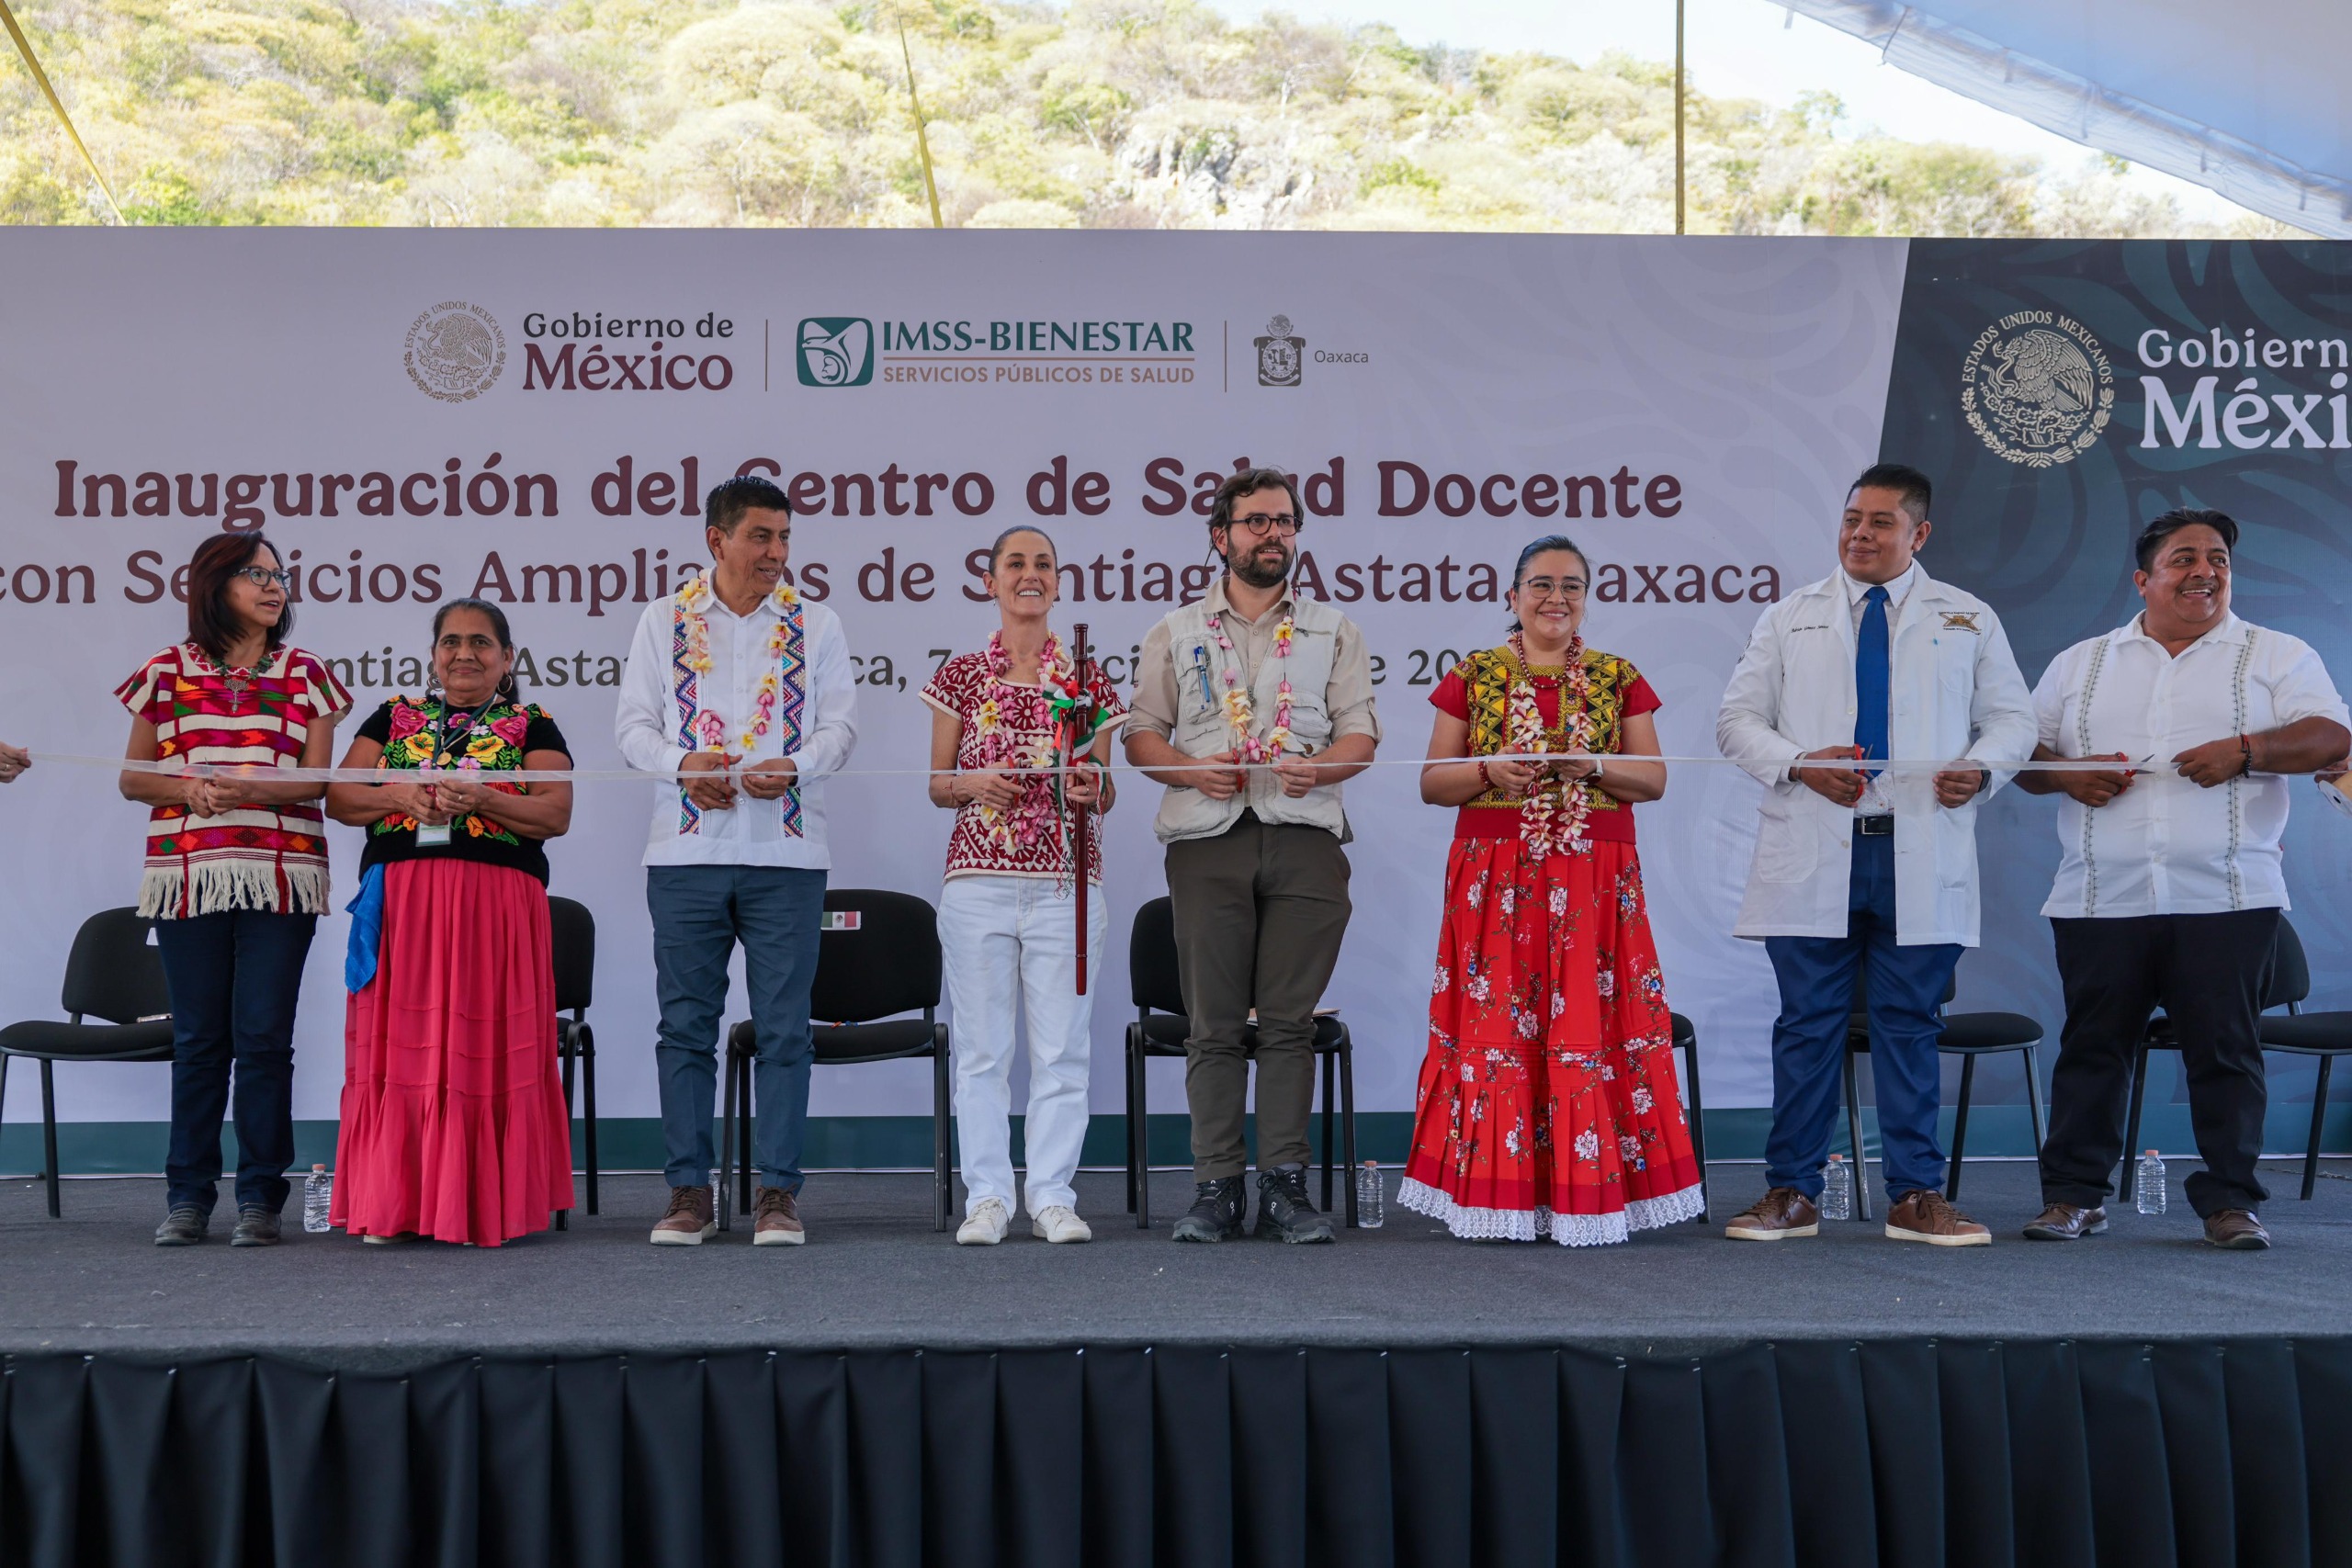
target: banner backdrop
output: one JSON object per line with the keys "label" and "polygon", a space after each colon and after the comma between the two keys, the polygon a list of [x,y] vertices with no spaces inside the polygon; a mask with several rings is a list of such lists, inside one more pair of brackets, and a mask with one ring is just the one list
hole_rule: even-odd
{"label": "banner backdrop", "polygon": [[[1237,465],[1281,465],[1305,480],[1300,582],[1359,620],[1374,652],[1387,760],[1422,754],[1430,686],[1464,651],[1500,641],[1510,562],[1530,537],[1566,531],[1597,566],[1588,639],[1634,660],[1660,694],[1666,750],[1712,754],[1715,704],[1755,619],[1781,594],[1826,574],[1846,486],[1881,453],[1928,466],[1943,488],[1927,561],[2007,612],[2029,681],[2064,642],[2125,617],[2130,529],[2175,499],[2229,506],[2252,521],[2239,607],[2307,637],[2342,663],[2344,412],[2338,250],[2324,245],[1944,245],[1781,240],[1152,233],[15,231],[1,234],[0,737],[56,752],[117,754],[129,724],[108,690],[185,626],[174,574],[209,530],[265,527],[298,572],[296,642],[333,660],[362,704],[420,688],[433,604],[473,592],[509,608],[526,690],[563,724],[582,768],[615,767],[613,695],[635,616],[706,555],[692,498],[730,473],[771,473],[794,497],[797,580],[840,614],[859,664],[861,771],[923,768],[930,716],[914,694],[942,658],[981,646],[996,623],[975,563],[1003,527],[1038,522],[1065,560],[1060,628],[1083,619],[1121,683],[1150,623],[1206,586],[1206,498]],[[1752,844],[1756,785],[1736,769],[1684,768],[1638,821],[1670,1003],[1699,1024],[1712,1107],[1768,1104],[1771,979],[1760,948],[1728,935]],[[1419,805],[1414,770],[1389,766],[1349,784],[1356,916],[1329,998],[1354,1024],[1365,1109],[1410,1109],[1451,813]],[[84,915],[135,897],[143,811],[118,799],[110,773],[45,765],[0,797],[0,845],[15,896],[0,907],[0,1018],[52,1017],[67,944]],[[639,861],[653,785],[583,784],[571,834],[551,847],[555,886],[596,913],[603,1113],[655,1113],[650,942]],[[2010,793],[1986,817],[1988,960],[1962,966],[1962,1001],[2033,1000],[2054,1027],[2045,931],[2034,917],[2054,854],[2046,808]],[[936,894],[948,822],[911,771],[831,784],[835,883]],[[1148,784],[1134,780],[1106,837],[1113,951],[1099,966],[1097,1111],[1116,1109],[1127,920],[1163,884]],[[298,1032],[297,1116],[332,1118],[341,1080],[341,915],[322,923]],[[163,1121],[164,1074],[98,1067],[59,1075],[68,1120]],[[928,1107],[923,1068],[819,1074],[817,1114],[905,1114]],[[2296,885],[2341,888],[2344,839],[2298,795]],[[2307,931],[2324,985],[2346,977],[2352,934],[2336,919]],[[2143,374],[2167,387],[2155,447],[2143,447]],[[351,892],[358,834],[334,828],[338,903]],[[1172,1063],[1157,1102],[1182,1104]]]}

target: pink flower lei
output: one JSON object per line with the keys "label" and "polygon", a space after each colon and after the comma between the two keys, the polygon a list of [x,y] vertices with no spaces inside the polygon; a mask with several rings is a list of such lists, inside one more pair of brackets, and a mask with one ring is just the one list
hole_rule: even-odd
{"label": "pink flower lei", "polygon": [[[782,582],[770,597],[779,617],[765,648],[768,667],[755,692],[753,715],[736,737],[741,755],[749,755],[771,727],[781,693],[780,664],[790,635],[784,615],[799,602],[796,588]],[[706,612],[714,596],[707,572],[696,574],[676,592],[676,603],[683,615],[687,638],[686,667],[698,673],[707,673],[711,668]],[[718,752],[727,749],[730,727],[722,716],[706,707],[695,716],[695,731],[705,750]]]}
{"label": "pink flower lei", "polygon": [[[1555,736],[1546,730],[1536,696],[1537,683],[1522,634],[1514,632],[1509,643],[1517,661],[1507,701],[1505,747],[1510,752],[1526,754],[1589,752],[1592,738],[1589,678],[1581,637],[1572,638],[1566,653],[1566,672],[1559,683],[1562,727]],[[1532,854],[1582,853],[1590,848],[1585,829],[1589,807],[1586,786],[1547,773],[1540,775],[1521,810],[1521,840]]]}
{"label": "pink flower lei", "polygon": [[[1225,690],[1223,700],[1226,716],[1245,761],[1253,763],[1269,762],[1283,754],[1291,733],[1293,687],[1285,672],[1279,681],[1272,727],[1262,742],[1253,734],[1254,706],[1248,689],[1241,684],[1234,645],[1221,626],[1221,615],[1210,614],[1205,625],[1223,655]],[[1285,660],[1290,656],[1295,632],[1295,616],[1286,614],[1272,632],[1272,652],[1277,659]]]}

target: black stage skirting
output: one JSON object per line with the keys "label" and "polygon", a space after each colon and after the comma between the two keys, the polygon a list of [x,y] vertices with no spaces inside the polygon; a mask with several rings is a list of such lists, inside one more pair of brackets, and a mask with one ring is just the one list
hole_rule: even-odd
{"label": "black stage skirting", "polygon": [[38,1564],[495,1564],[509,1568],[702,1568],[707,1565],[1505,1564],[2328,1564],[2352,1563],[2352,1342],[2240,1339],[2193,1343],[1807,1341],[1674,1359],[1539,1348],[1401,1349],[1092,1347],[1000,1351],[743,1352],[450,1359],[401,1373],[353,1373],[254,1357],[165,1363],[123,1357],[21,1356],[7,1362],[0,1528],[12,1561]]}
{"label": "black stage skirting", "polygon": [[[1970,1166],[1962,1201],[2000,1230],[1995,1247],[1954,1252],[1884,1241],[1874,1224],[1827,1225],[1818,1241],[1757,1247],[1685,1224],[1604,1250],[1455,1242],[1412,1214],[1321,1249],[1248,1242],[1181,1249],[1121,1220],[1115,1177],[1080,1177],[1093,1245],[961,1249],[930,1230],[926,1176],[813,1177],[808,1247],[752,1249],[740,1231],[691,1252],[646,1246],[659,1179],[609,1181],[600,1216],[494,1251],[296,1235],[276,1250],[154,1249],[159,1183],[73,1182],[53,1222],[36,1185],[0,1185],[0,1567],[509,1568],[1215,1564],[1221,1568],[1573,1564],[2319,1565],[2352,1566],[2352,1180],[2270,1205],[2276,1251],[2223,1255],[2198,1244],[2194,1217],[2118,1214],[2110,1235],[2060,1247],[2016,1239],[2035,1199],[2030,1166]],[[1715,1168],[1719,1215],[1752,1196],[1754,1168]],[[1157,1201],[1171,1214],[1186,1192],[1170,1174]]]}

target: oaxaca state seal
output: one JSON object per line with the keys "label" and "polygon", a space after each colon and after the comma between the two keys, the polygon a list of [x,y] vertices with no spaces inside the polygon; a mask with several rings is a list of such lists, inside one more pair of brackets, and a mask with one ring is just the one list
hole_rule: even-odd
{"label": "oaxaca state seal", "polygon": [[503,330],[486,310],[462,301],[446,301],[431,307],[412,321],[404,342],[403,363],[411,380],[427,395],[440,400],[462,402],[479,396],[497,381],[508,357]]}
{"label": "oaxaca state seal", "polygon": [[1267,325],[1267,335],[1256,337],[1253,341],[1258,351],[1258,383],[1266,387],[1298,387],[1301,383],[1304,357],[1305,340],[1293,334],[1293,324],[1286,315],[1277,314]]}
{"label": "oaxaca state seal", "polygon": [[2112,367],[2098,340],[2082,323],[2051,310],[2027,310],[2006,316],[1976,335],[1962,364],[1961,404],[1967,422],[1991,451],[2012,462],[2042,468],[2068,461],[2094,445],[2111,419],[2114,399]]}

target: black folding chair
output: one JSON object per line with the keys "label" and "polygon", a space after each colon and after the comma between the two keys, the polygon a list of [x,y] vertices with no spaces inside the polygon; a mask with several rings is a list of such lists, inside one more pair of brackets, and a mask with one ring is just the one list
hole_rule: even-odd
{"label": "black folding chair", "polygon": [[[949,1168],[949,1030],[936,1021],[944,972],[934,908],[922,897],[881,890],[833,889],[823,895],[826,917],[810,1003],[812,1032],[817,1065],[842,1066],[927,1056],[933,1064],[934,1230],[947,1230],[952,1192]],[[749,1213],[753,1198],[751,1137],[756,1031],[752,1020],[734,1024],[728,1038],[721,1168],[738,1170],[741,1208]],[[719,1227],[732,1229],[724,1182],[716,1195]]]}
{"label": "black folding chair", "polygon": [[[2030,1113],[2036,1152],[2046,1139],[2046,1117],[2039,1078],[2038,1050],[2044,1037],[2041,1024],[2026,1015],[1999,1011],[1942,1014],[1943,1032],[1939,1043],[1939,1055],[1960,1055],[1962,1065],[1945,1195],[1958,1199],[1976,1063],[1981,1056],[2008,1052],[2022,1054]],[[1849,1122],[1849,1145],[1855,1184],[1855,1218],[1865,1221],[1871,1218],[1868,1166],[1864,1156],[1857,1055],[1870,1051],[1865,965],[1858,968],[1844,1060],[1844,1085]],[[1948,1008],[1956,992],[1956,975],[1947,985],[1941,1005]]]}
{"label": "black folding chair", "polygon": [[[1127,1208],[1137,1216],[1137,1228],[1149,1228],[1147,1060],[1151,1057],[1183,1057],[1191,1022],[1184,1010],[1170,900],[1163,896],[1139,908],[1130,934],[1130,995],[1139,1015],[1125,1031]],[[1339,1150],[1350,1176],[1344,1186],[1345,1224],[1355,1228],[1360,1218],[1354,1177],[1356,1143],[1351,1040],[1347,1027],[1336,1016],[1317,1017],[1311,1045],[1322,1066],[1322,1209],[1332,1209],[1335,1168],[1333,1129],[1335,1076],[1340,1122]],[[1254,1061],[1259,1039],[1255,1025],[1244,1028],[1244,1055]]]}
{"label": "black folding chair", "polygon": [[1695,1027],[1689,1019],[1678,1013],[1669,1013],[1672,1048],[1682,1053],[1687,1123],[1701,1177],[1702,1205],[1693,1221],[1703,1225],[1709,1223],[1706,1146]]}
{"label": "black folding chair", "polygon": [[[170,1062],[174,1054],[170,1000],[160,953],[148,943],[152,921],[126,907],[94,914],[80,926],[70,951],[61,1003],[69,1021],[37,1021],[18,1022],[0,1031],[0,1106],[4,1106],[6,1073],[12,1058],[21,1056],[40,1062],[45,1179],[49,1216],[62,1217],[52,1063],[63,1061]],[[85,1017],[105,1020],[104,1023],[85,1023]]]}
{"label": "black folding chair", "polygon": [[[2301,1006],[2310,994],[2309,963],[2299,935],[2282,913],[2278,925],[2271,971],[2261,1001],[2265,1013],[2284,1006],[2289,1016],[2261,1018],[2259,1026],[2262,1049],[2320,1059],[2301,1194],[2305,1201],[2312,1197],[2334,1059],[2352,1052],[2352,1012],[2303,1013]],[[2132,1201],[2149,1054],[2154,1050],[2177,1051],[2180,1047],[2173,1021],[2162,1011],[2153,1016],[2136,1052],[2119,1192],[2120,1201]]]}
{"label": "black folding chair", "polygon": [[[594,1051],[593,1031],[583,1017],[593,999],[595,941],[594,918],[584,906],[567,897],[548,897],[551,932],[559,1055],[568,1117],[575,1114],[575,1067],[584,1103],[584,1144],[587,1214],[599,1213],[599,1171]],[[568,1229],[568,1211],[558,1211],[554,1221],[558,1229]]]}

